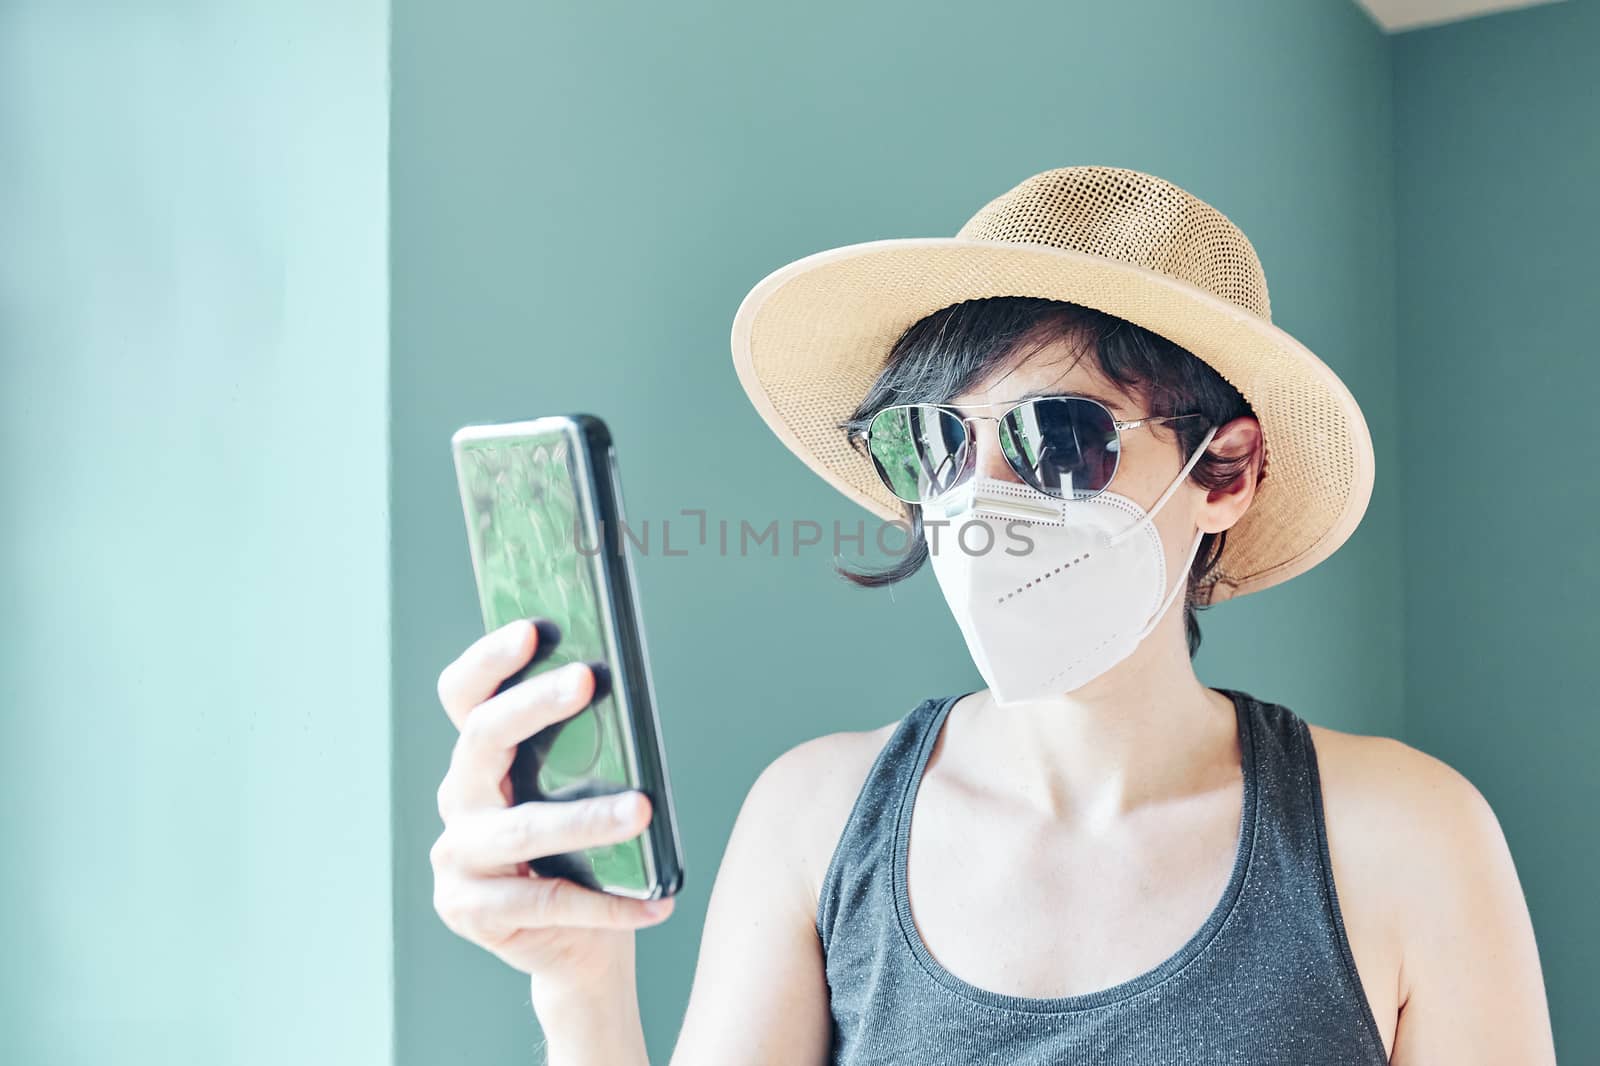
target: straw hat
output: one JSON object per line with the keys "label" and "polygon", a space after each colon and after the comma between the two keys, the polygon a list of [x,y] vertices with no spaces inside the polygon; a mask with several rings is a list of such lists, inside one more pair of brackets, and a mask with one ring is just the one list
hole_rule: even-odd
{"label": "straw hat", "polygon": [[983,207],[953,238],[888,238],[810,254],[769,274],[744,297],[732,324],[732,351],[740,380],[759,412],[787,447],[825,480],[882,519],[905,519],[906,507],[883,487],[869,458],[849,445],[839,425],[854,410],[884,367],[893,344],[915,321],[957,302],[995,296],[1026,296],[1075,302],[1126,319],[1177,343],[1211,365],[1246,398],[1261,423],[1267,472],[1249,509],[1228,533],[1224,553],[1195,601],[1204,605],[1267,588],[1305,571],[1333,553],[1354,531],[1370,500],[1375,463],[1369,430],[1354,397],[1328,366],[1271,321],[1267,285],[1257,255],[1244,234],[1216,209],[1165,180],[1132,170],[1078,165],[1033,175]]}

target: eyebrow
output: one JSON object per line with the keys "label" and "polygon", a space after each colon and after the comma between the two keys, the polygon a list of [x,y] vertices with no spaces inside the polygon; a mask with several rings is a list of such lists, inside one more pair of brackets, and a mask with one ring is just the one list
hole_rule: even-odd
{"label": "eyebrow", "polygon": [[1019,400],[1050,396],[1078,396],[1096,400],[1111,408],[1115,405],[1115,401],[1094,392],[1082,391],[1063,392],[1052,389],[1039,389],[1025,393]]}
{"label": "eyebrow", "polygon": [[[988,407],[992,406],[997,407],[1011,405],[1035,398],[1073,396],[1097,400],[1119,417],[1118,408],[1120,401],[1114,400],[1092,391],[1062,391],[1058,389],[1047,388],[1028,391],[1021,396],[1007,401],[996,401],[992,404],[978,405]],[[944,405],[965,410],[965,405],[948,401]]]}

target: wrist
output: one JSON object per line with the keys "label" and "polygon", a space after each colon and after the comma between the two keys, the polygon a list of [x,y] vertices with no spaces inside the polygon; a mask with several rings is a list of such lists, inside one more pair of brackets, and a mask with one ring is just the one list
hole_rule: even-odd
{"label": "wrist", "polygon": [[554,987],[541,987],[535,982],[532,989],[533,1010],[546,1042],[548,1066],[648,1066],[631,951],[623,961],[582,985],[565,984]]}

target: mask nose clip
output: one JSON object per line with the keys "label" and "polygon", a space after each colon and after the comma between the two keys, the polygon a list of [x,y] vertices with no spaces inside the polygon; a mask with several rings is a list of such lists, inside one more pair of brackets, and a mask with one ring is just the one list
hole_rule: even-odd
{"label": "mask nose clip", "polygon": [[1000,517],[1029,521],[1052,520],[1060,517],[1060,507],[1037,503],[1024,499],[977,494],[972,499],[972,510],[985,512]]}
{"label": "mask nose clip", "polygon": [[941,519],[952,519],[967,515],[982,515],[1004,519],[1034,522],[1056,522],[1063,516],[1063,502],[1029,490],[1014,494],[1003,491],[1003,483],[992,483],[983,478],[974,478],[927,507]]}

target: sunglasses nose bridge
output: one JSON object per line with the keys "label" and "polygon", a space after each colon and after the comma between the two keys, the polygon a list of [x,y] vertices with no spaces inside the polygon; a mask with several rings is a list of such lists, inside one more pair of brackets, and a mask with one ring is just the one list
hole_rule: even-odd
{"label": "sunglasses nose bridge", "polygon": [[[990,416],[968,416],[963,419],[966,427],[968,454],[966,464],[967,472],[995,480],[1024,484],[1023,480],[1006,457],[1001,445],[1001,418]],[[980,427],[979,422],[988,424]]]}

